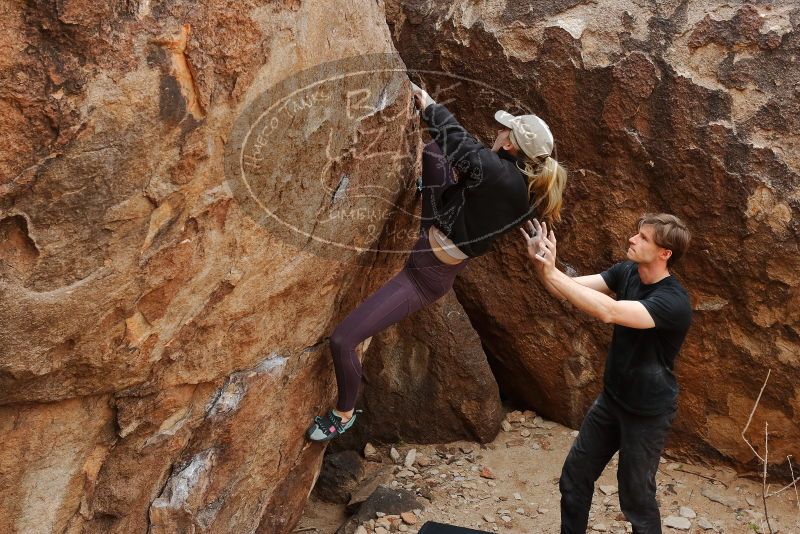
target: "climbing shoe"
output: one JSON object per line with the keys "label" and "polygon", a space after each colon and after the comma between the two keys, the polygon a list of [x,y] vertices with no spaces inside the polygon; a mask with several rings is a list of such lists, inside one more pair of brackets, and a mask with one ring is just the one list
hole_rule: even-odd
{"label": "climbing shoe", "polygon": [[340,417],[331,410],[324,416],[319,416],[315,417],[314,422],[307,430],[307,435],[310,440],[315,441],[329,441],[351,428],[355,422],[357,415],[363,411],[357,409],[345,424]]}
{"label": "climbing shoe", "polygon": [[417,178],[416,183],[416,188],[418,193],[422,193],[423,187],[423,183],[422,178],[421,176]]}

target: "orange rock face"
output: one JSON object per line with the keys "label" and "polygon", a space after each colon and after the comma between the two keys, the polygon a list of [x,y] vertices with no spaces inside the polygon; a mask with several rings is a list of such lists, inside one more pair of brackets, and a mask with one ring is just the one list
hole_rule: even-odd
{"label": "orange rock face", "polygon": [[[312,417],[331,401],[333,374],[325,338],[341,314],[341,301],[384,278],[397,259],[368,250],[374,242],[407,239],[400,230],[416,225],[396,214],[413,207],[413,187],[399,188],[401,178],[413,180],[415,128],[408,83],[401,71],[383,71],[365,81],[337,81],[335,68],[315,71],[326,90],[314,92],[302,72],[358,55],[369,66],[385,68],[378,58],[396,57],[380,2],[98,2],[70,0],[57,3],[12,1],[0,7],[0,131],[0,427],[4,446],[0,461],[0,532],[288,532],[294,527],[319,469],[323,447],[308,445],[303,434]],[[297,230],[292,237],[277,234],[253,208],[263,199]],[[237,157],[263,160],[246,175],[253,190],[249,206],[236,173]],[[282,104],[280,129],[250,131],[274,104]],[[290,160],[293,175],[275,163]],[[279,88],[281,101],[265,102]],[[368,185],[381,194],[359,194]]]}
{"label": "orange rock face", "polygon": [[[785,1],[757,7],[742,2],[662,3],[651,9],[629,1],[588,2],[574,1],[539,3],[390,2],[386,10],[398,49],[409,68],[424,70],[426,87],[435,89],[467,127],[489,142],[497,128],[492,119],[500,90],[519,98],[522,109],[542,115],[555,133],[557,158],[570,169],[564,221],[557,226],[561,266],[570,274],[595,274],[624,258],[625,244],[640,213],[660,210],[680,215],[695,233],[690,252],[674,271],[691,293],[695,322],[676,366],[682,388],[679,412],[670,444],[674,452],[728,461],[746,471],[757,463],[740,435],[769,368],[773,371],[748,435],[763,450],[764,423],[769,420],[771,464],[788,475],[786,454],[798,454],[800,390],[796,380],[800,366],[800,291],[798,242],[800,201],[799,72],[800,12],[796,3]],[[456,291],[487,351],[502,391],[550,418],[576,427],[601,386],[602,368],[612,330],[551,299],[536,283],[517,235],[498,240],[493,253],[477,261],[458,279]]]}
{"label": "orange rock face", "polygon": [[[403,264],[402,249],[417,233],[412,190],[419,138],[405,75],[393,39],[408,66],[437,72],[423,75],[469,128],[490,139],[494,108],[514,99],[545,117],[557,136],[559,157],[572,169],[565,222],[558,227],[561,259],[569,273],[597,272],[621,257],[622,245],[642,210],[679,213],[696,232],[692,251],[677,271],[692,292],[696,321],[677,368],[684,389],[672,444],[678,450],[752,467],[753,458],[738,436],[769,367],[773,373],[751,428],[754,442],[768,419],[774,462],[797,452],[800,291],[798,284],[798,19],[795,2],[774,2],[770,8],[733,3],[661,3],[653,13],[632,2],[505,3],[406,3],[326,1],[31,2],[12,0],[0,7],[0,382],[0,532],[138,532],[291,532],[319,471],[323,447],[306,443],[303,430],[333,399],[333,372],[325,338],[340,319]],[[551,418],[576,425],[597,389],[610,330],[554,303],[535,285],[518,239],[512,234],[462,274],[455,289],[503,390]],[[480,423],[478,412],[497,409],[496,388],[478,403],[464,390],[456,432]],[[486,364],[478,359],[468,382],[487,378]],[[387,348],[402,326],[378,340]],[[459,322],[477,356],[477,339]],[[426,338],[445,331],[439,322]]]}

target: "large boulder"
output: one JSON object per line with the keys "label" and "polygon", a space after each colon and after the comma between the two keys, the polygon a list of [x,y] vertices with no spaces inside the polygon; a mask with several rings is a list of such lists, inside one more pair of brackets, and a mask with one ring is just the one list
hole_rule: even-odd
{"label": "large boulder", "polygon": [[[796,382],[800,365],[800,255],[798,249],[800,194],[800,114],[798,54],[800,50],[800,5],[790,0],[755,5],[737,1],[643,3],[628,0],[535,2],[392,1],[386,7],[397,48],[409,68],[421,70],[424,83],[478,136],[489,142],[497,127],[492,118],[495,109],[508,105],[541,115],[554,131],[558,159],[571,169],[563,222],[557,226],[560,262],[569,274],[597,273],[624,257],[625,243],[642,211],[667,211],[681,216],[695,233],[691,250],[674,271],[690,291],[695,321],[676,368],[683,389],[671,444],[673,451],[727,460],[747,471],[757,462],[740,435],[769,368],[773,372],[751,427],[751,442],[763,442],[764,421],[769,421],[771,462],[783,465],[800,438],[800,387]],[[517,234],[497,241],[493,252],[475,263],[456,283],[457,294],[481,337],[504,390],[549,418],[576,427],[599,388],[611,329],[551,299],[534,280]]]}
{"label": "large boulder", "polygon": [[[450,291],[438,301],[406,318],[372,338],[364,352],[362,394],[356,407],[364,410],[352,431],[338,440],[337,447],[363,448],[365,442],[385,442],[440,443],[465,439],[488,442],[498,434],[503,416],[498,387],[478,336],[454,293]],[[468,265],[459,276],[471,269]]]}
{"label": "large boulder", "polygon": [[[342,315],[341,304],[391,274],[402,260],[396,255],[376,253],[372,244],[410,241],[401,229],[415,229],[413,188],[397,188],[401,181],[413,184],[418,136],[405,73],[386,69],[386,59],[396,58],[380,1],[263,2],[231,0],[150,2],[10,1],[0,7],[0,131],[0,428],[4,445],[0,460],[0,532],[289,532],[296,523],[320,468],[323,447],[306,442],[304,429],[333,395],[332,368],[325,338]],[[348,69],[368,72],[372,66],[375,74],[359,79],[335,77]],[[263,203],[296,231],[282,234]],[[356,70],[346,61],[360,57]]]}
{"label": "large boulder", "polygon": [[365,468],[361,456],[354,450],[326,454],[320,474],[314,487],[314,491],[317,497],[327,502],[345,504],[349,502],[353,493],[357,490],[365,474]]}

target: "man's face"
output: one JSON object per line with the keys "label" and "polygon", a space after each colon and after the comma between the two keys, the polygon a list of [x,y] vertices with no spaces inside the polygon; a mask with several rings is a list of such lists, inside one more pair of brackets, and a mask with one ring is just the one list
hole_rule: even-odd
{"label": "man's face", "polygon": [[642,225],[638,233],[629,238],[629,246],[627,250],[627,258],[637,263],[646,264],[651,263],[659,259],[667,260],[672,253],[667,249],[663,248],[656,244],[653,238],[654,232],[652,225]]}

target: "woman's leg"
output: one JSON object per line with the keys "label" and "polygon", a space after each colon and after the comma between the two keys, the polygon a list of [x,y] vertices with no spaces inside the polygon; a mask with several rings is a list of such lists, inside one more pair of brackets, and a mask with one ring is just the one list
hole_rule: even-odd
{"label": "woman's leg", "polygon": [[440,262],[429,248],[427,235],[420,235],[404,269],[349,314],[330,336],[330,342],[338,388],[337,413],[330,412],[326,419],[318,417],[308,431],[309,439],[316,441],[326,441],[347,430],[353,423],[355,416],[346,419],[355,406],[361,379],[362,367],[355,350],[358,344],[444,295],[452,287],[455,276],[466,265],[466,261],[456,265],[447,265]]}
{"label": "woman's leg", "polygon": [[401,320],[424,305],[416,286],[410,278],[407,270],[404,269],[349,314],[336,328],[330,337],[330,346],[334,362],[338,391],[337,411],[341,413],[354,409],[361,379],[362,367],[355,350],[359,343]]}

